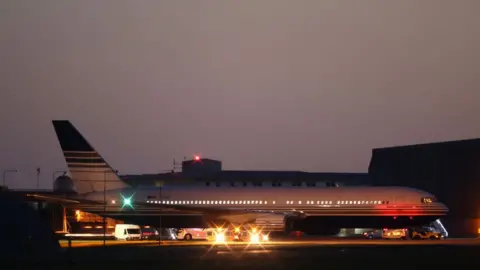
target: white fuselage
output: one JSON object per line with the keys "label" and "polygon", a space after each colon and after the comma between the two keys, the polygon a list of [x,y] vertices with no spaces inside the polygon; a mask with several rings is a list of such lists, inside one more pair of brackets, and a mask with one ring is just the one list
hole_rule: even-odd
{"label": "white fuselage", "polygon": [[[206,208],[213,209],[225,209],[234,210],[247,209],[273,211],[294,211],[301,212],[307,215],[385,215],[389,213],[393,215],[445,215],[448,210],[445,205],[434,200],[430,203],[424,203],[422,198],[435,198],[430,194],[420,190],[402,187],[344,187],[334,188],[312,187],[228,187],[204,186],[198,185],[172,185],[161,188],[155,187],[138,188],[134,189],[130,188],[107,191],[105,195],[106,202],[108,206],[121,205],[123,200],[130,197],[132,204],[139,203],[146,203],[163,207],[167,205],[182,205],[191,208],[198,207],[199,211]],[[87,199],[104,202],[104,193],[99,191],[85,195]]]}

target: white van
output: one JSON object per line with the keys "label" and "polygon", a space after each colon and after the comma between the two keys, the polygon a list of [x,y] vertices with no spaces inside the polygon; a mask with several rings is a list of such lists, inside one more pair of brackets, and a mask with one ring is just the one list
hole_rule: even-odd
{"label": "white van", "polygon": [[116,240],[141,240],[141,230],[140,226],[131,224],[116,224],[115,228],[115,232],[114,235]]}

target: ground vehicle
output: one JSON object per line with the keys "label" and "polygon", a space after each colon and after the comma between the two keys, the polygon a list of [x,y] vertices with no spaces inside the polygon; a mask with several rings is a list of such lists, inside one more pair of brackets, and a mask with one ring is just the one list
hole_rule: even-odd
{"label": "ground vehicle", "polygon": [[207,231],[210,229],[198,228],[181,228],[176,231],[177,236],[177,239],[188,240],[192,240],[207,239]]}
{"label": "ground vehicle", "polygon": [[240,240],[239,236],[241,235],[228,230],[223,230],[207,229],[206,232],[206,238],[208,241],[217,242],[221,242],[238,241]]}
{"label": "ground vehicle", "polygon": [[115,229],[115,234],[114,232],[115,239],[120,240],[140,240],[141,238],[141,230],[140,226],[131,224],[116,224]]}
{"label": "ground vehicle", "polygon": [[376,229],[371,231],[365,232],[364,231],[363,236],[368,239],[381,239],[383,235],[383,231],[379,229]]}
{"label": "ground vehicle", "polygon": [[418,228],[412,228],[411,231],[411,238],[416,240],[423,239],[440,240],[446,238],[441,233],[436,231],[434,228],[430,227],[422,227]]}
{"label": "ground vehicle", "polygon": [[159,235],[158,231],[156,229],[149,226],[144,226],[141,230],[141,237],[142,239],[151,240],[158,239]]}
{"label": "ground vehicle", "polygon": [[269,235],[258,230],[254,228],[248,231],[244,229],[236,228],[233,230],[216,228],[218,229],[206,229],[206,240],[219,243],[221,242],[225,242],[240,241],[244,242],[257,243],[269,241]]}
{"label": "ground vehicle", "polygon": [[383,239],[403,239],[403,240],[407,239],[408,235],[408,230],[406,229],[383,229],[382,236]]}

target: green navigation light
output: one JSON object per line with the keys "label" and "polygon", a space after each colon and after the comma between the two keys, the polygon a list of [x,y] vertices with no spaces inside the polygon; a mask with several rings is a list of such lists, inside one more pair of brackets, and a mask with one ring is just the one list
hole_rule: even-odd
{"label": "green navigation light", "polygon": [[123,199],[123,202],[122,209],[126,207],[128,207],[134,209],[133,205],[132,204],[132,197],[135,195],[133,194],[129,197],[125,197],[124,195],[120,194]]}

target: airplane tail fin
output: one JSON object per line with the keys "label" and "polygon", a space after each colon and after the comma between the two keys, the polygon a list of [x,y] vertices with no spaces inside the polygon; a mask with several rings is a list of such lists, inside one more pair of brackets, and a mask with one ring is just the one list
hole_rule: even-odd
{"label": "airplane tail fin", "polygon": [[77,192],[81,194],[92,192],[107,190],[124,188],[128,186],[108,164],[95,150],[74,126],[67,120],[53,120],[52,122],[66,162]]}

